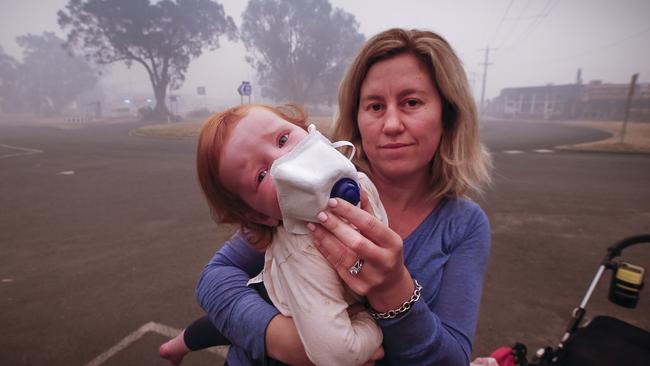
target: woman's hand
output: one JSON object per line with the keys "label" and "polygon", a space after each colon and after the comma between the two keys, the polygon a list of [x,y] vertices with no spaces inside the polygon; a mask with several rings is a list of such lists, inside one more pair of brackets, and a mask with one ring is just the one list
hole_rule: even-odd
{"label": "woman's hand", "polygon": [[[356,293],[367,297],[373,308],[377,311],[382,312],[397,308],[410,297],[414,290],[414,284],[403,262],[403,242],[400,236],[367,211],[370,207],[366,194],[362,191],[361,209],[341,199],[330,199],[327,209],[319,214],[320,225],[308,225],[312,231],[316,246],[337,272],[343,281]],[[359,256],[364,261],[361,270],[356,276],[349,272]]]}

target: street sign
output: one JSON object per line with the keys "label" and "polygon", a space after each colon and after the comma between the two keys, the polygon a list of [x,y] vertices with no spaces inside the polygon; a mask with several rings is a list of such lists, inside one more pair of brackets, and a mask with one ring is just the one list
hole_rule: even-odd
{"label": "street sign", "polygon": [[252,92],[252,85],[247,81],[242,81],[242,83],[238,88],[238,93],[242,96],[250,96]]}
{"label": "street sign", "polygon": [[205,95],[206,93],[206,88],[204,86],[201,86],[197,87],[197,94],[200,95]]}

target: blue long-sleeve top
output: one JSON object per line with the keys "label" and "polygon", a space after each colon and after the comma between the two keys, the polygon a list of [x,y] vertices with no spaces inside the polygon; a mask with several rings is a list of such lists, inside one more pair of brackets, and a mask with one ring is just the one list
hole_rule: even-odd
{"label": "blue long-sleeve top", "polygon": [[[423,286],[421,299],[405,314],[394,319],[377,321],[383,332],[385,356],[377,365],[469,365],[473,341],[476,328],[484,273],[487,266],[490,243],[490,227],[486,216],[478,205],[466,199],[444,199],[404,241],[404,261],[411,275]],[[197,299],[214,324],[232,343],[227,359],[228,365],[261,365],[266,363],[265,332],[270,320],[280,312],[264,301],[256,291],[246,286],[248,279],[260,272],[263,266],[263,254],[255,251],[241,234],[235,234],[215,255],[202,272],[196,290]]]}

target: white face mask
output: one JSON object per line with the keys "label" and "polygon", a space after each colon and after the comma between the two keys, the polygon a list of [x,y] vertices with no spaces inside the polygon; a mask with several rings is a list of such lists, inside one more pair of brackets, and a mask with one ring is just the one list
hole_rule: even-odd
{"label": "white face mask", "polygon": [[[354,146],[348,141],[331,142],[316,130],[313,124],[308,127],[309,134],[288,153],[274,161],[270,170],[270,174],[275,186],[285,229],[290,232],[297,234],[305,234],[310,232],[306,226],[307,222],[318,222],[316,215],[326,208],[328,199],[332,196],[341,197],[355,204],[359,201],[359,188],[356,182],[357,176],[356,170],[350,159],[354,154]],[[350,156],[346,157],[335,148],[351,145],[352,149]]]}

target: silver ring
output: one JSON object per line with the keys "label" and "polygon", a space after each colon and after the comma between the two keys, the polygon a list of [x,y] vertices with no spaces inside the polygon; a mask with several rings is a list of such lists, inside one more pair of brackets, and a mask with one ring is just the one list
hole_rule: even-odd
{"label": "silver ring", "polygon": [[363,266],[363,260],[361,257],[357,256],[356,262],[349,268],[349,273],[354,276],[356,276],[360,273]]}

